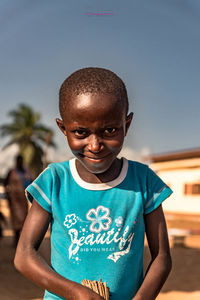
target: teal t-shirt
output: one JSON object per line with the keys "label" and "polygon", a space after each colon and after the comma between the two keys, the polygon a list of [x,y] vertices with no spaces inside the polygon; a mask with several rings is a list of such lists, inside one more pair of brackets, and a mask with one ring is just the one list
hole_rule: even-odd
{"label": "teal t-shirt", "polygon": [[[27,196],[30,201],[34,199],[46,210],[52,215],[51,228],[51,265],[54,270],[66,278],[79,283],[84,279],[105,281],[109,287],[111,300],[131,300],[136,293],[143,281],[143,257],[145,226],[144,216],[157,208],[172,192],[156,174],[146,165],[136,162],[123,159],[123,166],[120,175],[113,181],[100,184],[87,183],[81,179],[76,169],[75,159],[66,162],[50,164],[46,170],[27,188]],[[43,299],[64,299],[47,291],[46,291]]]}

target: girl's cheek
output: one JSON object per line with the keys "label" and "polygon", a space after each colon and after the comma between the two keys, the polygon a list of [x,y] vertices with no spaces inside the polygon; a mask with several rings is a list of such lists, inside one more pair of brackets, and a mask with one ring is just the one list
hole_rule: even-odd
{"label": "girl's cheek", "polygon": [[77,151],[83,148],[84,146],[84,142],[83,144],[82,140],[68,139],[68,142],[69,146],[71,149],[76,151],[77,149]]}
{"label": "girl's cheek", "polygon": [[123,142],[124,140],[120,138],[121,139],[114,140],[109,142],[108,146],[110,150],[114,150],[118,148],[121,148],[123,144]]}

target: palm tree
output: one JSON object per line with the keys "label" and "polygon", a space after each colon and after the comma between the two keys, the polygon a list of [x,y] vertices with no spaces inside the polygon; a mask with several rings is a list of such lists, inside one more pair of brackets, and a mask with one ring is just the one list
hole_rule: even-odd
{"label": "palm tree", "polygon": [[[44,166],[42,161],[43,155],[47,152],[43,150],[43,149],[46,144],[46,150],[48,146],[55,146],[55,145],[52,139],[53,135],[53,131],[49,128],[40,123],[40,114],[36,112],[29,106],[25,104],[20,104],[18,108],[9,112],[8,114],[12,119],[11,123],[0,126],[0,132],[2,136],[9,136],[10,140],[4,148],[10,145],[15,143],[19,145],[20,152],[23,156],[25,162],[33,172],[33,176],[37,176]],[[46,163],[46,157],[45,160]]]}

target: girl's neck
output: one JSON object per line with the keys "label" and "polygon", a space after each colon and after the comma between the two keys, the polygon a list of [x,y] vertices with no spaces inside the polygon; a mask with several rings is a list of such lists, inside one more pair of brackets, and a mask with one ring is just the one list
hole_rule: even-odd
{"label": "girl's neck", "polygon": [[121,171],[122,167],[122,159],[120,159],[116,158],[116,159],[112,164],[109,169],[105,172],[100,174],[96,174],[92,173],[85,169],[83,165],[76,159],[76,168],[80,178],[86,182],[94,184],[110,182],[118,177]]}

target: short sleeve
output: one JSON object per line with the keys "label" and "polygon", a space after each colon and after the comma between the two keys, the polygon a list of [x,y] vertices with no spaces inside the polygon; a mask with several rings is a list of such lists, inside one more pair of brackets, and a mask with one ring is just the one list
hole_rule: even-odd
{"label": "short sleeve", "polygon": [[26,188],[25,192],[27,199],[31,202],[32,202],[34,198],[40,206],[50,213],[51,213],[51,206],[52,200],[51,202],[52,188],[52,180],[53,182],[52,173],[50,167],[48,167]]}
{"label": "short sleeve", "polygon": [[149,168],[148,167],[147,174],[147,179],[146,183],[147,185],[146,190],[146,194],[144,208],[144,214],[147,214],[151,212],[157,208],[162,202],[172,194],[172,190],[164,183],[158,175]]}

